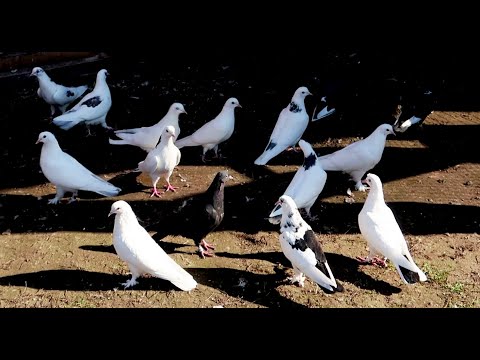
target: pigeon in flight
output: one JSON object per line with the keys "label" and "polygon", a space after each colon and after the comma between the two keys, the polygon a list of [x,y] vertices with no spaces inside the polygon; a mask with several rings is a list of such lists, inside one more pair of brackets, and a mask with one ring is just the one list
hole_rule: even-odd
{"label": "pigeon in flight", "polygon": [[40,133],[36,144],[43,143],[40,158],[40,164],[42,171],[45,176],[56,188],[56,196],[47,203],[56,205],[66,192],[72,192],[72,196],[69,203],[75,201],[78,194],[78,190],[95,192],[106,197],[115,196],[122,190],[91,172],[70,155],[62,151],[55,136],[51,133],[46,131]]}
{"label": "pigeon in flight", "polygon": [[341,171],[350,175],[355,184],[355,188],[360,191],[365,191],[366,189],[361,180],[366,172],[376,166],[381,159],[386,141],[386,137],[390,134],[396,135],[390,124],[382,124],[375,129],[368,137],[350,144],[347,146],[330,154],[325,155],[318,158],[321,167],[326,171]]}
{"label": "pigeon in flight", "polygon": [[[392,211],[385,203],[381,180],[376,174],[369,173],[364,181],[370,188],[368,195],[363,207],[358,216],[359,228],[369,247],[369,255],[365,258],[358,258],[361,263],[372,263],[386,267],[386,259],[389,259],[394,265],[403,281],[407,284],[412,284],[421,281],[426,281],[427,277],[418,267],[415,263],[408,249],[406,241]],[[377,257],[382,255],[384,259]]]}
{"label": "pigeon in flight", "polygon": [[[304,154],[304,161],[302,166],[297,171],[284,193],[292,198],[299,209],[305,209],[307,216],[314,221],[317,218],[311,216],[310,210],[324,187],[327,177],[327,173],[323,170],[315,152],[309,143],[302,139],[299,141],[299,145]],[[281,204],[278,204],[272,211],[269,216],[269,220],[271,223],[278,224],[282,213]]]}
{"label": "pigeon in flight", "polygon": [[299,87],[295,92],[288,106],[283,109],[280,113],[268,143],[264,151],[253,163],[257,165],[265,165],[273,158],[288,148],[292,148],[298,143],[307,127],[309,121],[309,117],[306,111],[304,101],[306,96],[312,95],[306,87]]}
{"label": "pigeon in flight", "polygon": [[144,274],[148,274],[168,281],[183,291],[190,291],[197,287],[197,283],[192,276],[177,263],[162,249],[142,226],[138,222],[137,218],[130,205],[125,200],[120,200],[113,203],[108,216],[115,214],[115,220],[113,232],[113,245],[118,256],[127,263],[131,273],[131,279],[122,284],[125,288],[131,287],[139,283],[135,280]]}
{"label": "pigeon in flight", "polygon": [[309,224],[303,220],[293,199],[287,195],[282,195],[276,203],[281,206],[282,212],[282,216],[280,224],[280,234],[279,239],[282,251],[286,257],[291,263],[294,271],[294,276],[289,280],[293,283],[298,283],[302,288],[304,285],[305,277],[308,277],[324,289],[330,292],[343,291],[343,286],[336,281],[333,275],[319,241]]}
{"label": "pigeon in flight", "polygon": [[165,127],[161,136],[159,144],[153,150],[149,152],[145,160],[138,163],[138,170],[149,175],[152,181],[152,185],[153,187],[151,196],[161,197],[161,195],[158,191],[156,186],[160,178],[163,176],[167,182],[166,189],[164,193],[170,190],[174,192],[178,188],[172,186],[169,180],[175,167],[179,164],[181,157],[180,150],[174,145],[175,129],[173,125],[169,125]]}
{"label": "pigeon in flight", "polygon": [[192,134],[176,141],[176,145],[179,149],[190,146],[203,146],[202,162],[205,162],[205,155],[207,151],[213,149],[217,158],[218,156],[218,145],[223,142],[229,139],[233,133],[235,122],[235,115],[234,111],[236,107],[241,107],[237,99],[232,97],[226,101],[220,113],[212,120],[206,123]]}
{"label": "pigeon in flight", "polygon": [[51,114],[52,116],[59,112],[63,114],[68,106],[87,91],[88,87],[87,85],[83,85],[75,87],[69,87],[55,83],[40,66],[33,68],[30,76],[35,76],[38,80],[39,87],[37,91],[38,96],[51,106]]}
{"label": "pigeon in flight", "polygon": [[64,130],[69,130],[74,126],[81,122],[85,123],[90,134],[89,126],[99,124],[105,129],[113,129],[106,124],[106,116],[112,105],[112,101],[110,91],[106,79],[108,74],[107,70],[103,69],[97,73],[95,86],[93,90],[82,98],[73,108],[61,115],[54,118],[53,123]]}
{"label": "pigeon in flight", "polygon": [[226,181],[234,178],[228,174],[228,170],[218,172],[207,190],[202,194],[188,202],[182,210],[181,214],[183,221],[189,225],[182,230],[182,236],[193,239],[195,244],[198,248],[199,255],[203,258],[206,256],[214,256],[210,249],[214,249],[214,246],[206,242],[205,237],[219,226],[224,217],[224,189]]}
{"label": "pigeon in flight", "polygon": [[109,139],[109,143],[115,145],[130,145],[137,146],[148,152],[154,149],[158,143],[165,127],[170,125],[174,127],[176,138],[180,135],[179,116],[182,112],[186,114],[183,104],[179,103],[173,103],[170,107],[166,115],[156,124],[148,127],[144,127],[114,131],[115,135],[117,136],[122,140],[113,139]]}
{"label": "pigeon in flight", "polygon": [[334,107],[327,102],[327,98],[328,97],[324,96],[321,99],[322,105],[321,103],[321,107],[319,111],[315,117],[315,109],[312,118],[312,122],[322,119],[332,114],[336,111],[335,107]]}

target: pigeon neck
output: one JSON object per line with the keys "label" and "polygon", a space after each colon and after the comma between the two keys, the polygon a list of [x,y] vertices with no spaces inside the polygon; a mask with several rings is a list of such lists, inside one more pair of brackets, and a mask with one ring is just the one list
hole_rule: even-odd
{"label": "pigeon neck", "polygon": [[380,186],[380,188],[374,187],[376,188],[371,187],[369,191],[369,193],[365,202],[365,205],[370,207],[371,208],[375,207],[376,204],[384,203],[384,199],[383,190]]}
{"label": "pigeon neck", "polygon": [[118,214],[115,219],[115,222],[118,227],[116,228],[120,229],[120,226],[130,226],[133,224],[138,224],[138,221],[135,215],[133,214]]}
{"label": "pigeon neck", "polygon": [[97,76],[95,84],[94,91],[104,89],[109,90],[108,86],[105,80],[99,76]]}
{"label": "pigeon neck", "polygon": [[298,214],[298,210],[296,211],[289,208],[289,209],[282,210],[282,216],[280,224],[281,227],[280,230],[282,232],[288,227],[296,226],[301,222],[301,218],[299,212]]}

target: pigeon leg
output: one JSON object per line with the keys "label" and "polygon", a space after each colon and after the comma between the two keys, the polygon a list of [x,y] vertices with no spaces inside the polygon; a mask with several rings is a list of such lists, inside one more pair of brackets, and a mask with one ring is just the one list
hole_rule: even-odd
{"label": "pigeon leg", "polygon": [[372,263],[378,266],[383,267],[387,267],[386,260],[386,258],[382,259],[378,257],[374,257],[372,260]]}
{"label": "pigeon leg", "polygon": [[92,136],[91,129],[90,131],[90,126],[87,122],[86,124],[87,132],[87,136]]}
{"label": "pigeon leg", "polygon": [[154,181],[153,185],[152,194],[149,196],[152,197],[154,196],[161,197],[161,195],[158,191],[156,186],[160,178],[159,177]]}
{"label": "pigeon leg", "polygon": [[56,196],[52,199],[48,201],[48,204],[57,204],[63,197],[65,193],[65,190],[62,188],[58,186],[56,188]]}
{"label": "pigeon leg", "polygon": [[356,257],[359,262],[359,263],[364,264],[372,264],[373,261],[371,257],[369,256],[365,257]]}
{"label": "pigeon leg", "polygon": [[69,199],[68,204],[72,203],[73,202],[77,201],[77,199],[76,199],[78,195],[78,191],[79,190],[75,191],[72,193],[72,197]]}
{"label": "pigeon leg", "polygon": [[138,284],[137,280],[136,282],[136,276],[135,278],[132,274],[132,278],[126,282],[121,284],[122,285],[124,286],[124,289],[128,289],[126,288],[131,287]]}
{"label": "pigeon leg", "polygon": [[294,266],[293,265],[294,275],[293,277],[289,277],[288,280],[290,280],[291,283],[298,283],[298,284],[300,287],[304,287],[305,276],[299,269]]}
{"label": "pigeon leg", "polygon": [[213,245],[209,244],[204,240],[202,240],[199,245],[199,252],[202,258],[206,257],[204,256],[208,256],[210,257],[214,255],[210,250],[211,249],[215,249],[215,247]]}
{"label": "pigeon leg", "polygon": [[314,221],[318,220],[319,219],[318,215],[311,215],[310,210],[310,208],[306,208],[305,211],[306,212],[306,216],[309,220]]}
{"label": "pigeon leg", "polygon": [[171,185],[169,181],[167,181],[168,187],[166,184],[164,187],[166,190],[163,192],[165,193],[170,190],[174,192],[177,191],[175,190],[179,188],[177,187],[175,187]]}

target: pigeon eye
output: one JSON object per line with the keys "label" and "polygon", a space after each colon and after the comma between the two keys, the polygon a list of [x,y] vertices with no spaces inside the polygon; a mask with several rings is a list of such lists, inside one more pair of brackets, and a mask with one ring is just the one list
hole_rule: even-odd
{"label": "pigeon eye", "polygon": [[46,135],[44,135],[43,138],[46,138]]}
{"label": "pigeon eye", "polygon": [[232,101],[231,104],[235,104],[236,103]]}

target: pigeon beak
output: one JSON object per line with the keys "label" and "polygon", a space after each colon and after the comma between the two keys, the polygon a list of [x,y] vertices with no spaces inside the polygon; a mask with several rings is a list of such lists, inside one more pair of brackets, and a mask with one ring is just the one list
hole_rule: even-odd
{"label": "pigeon beak", "polygon": [[275,209],[276,211],[277,207],[281,206],[280,201],[279,199],[275,204],[276,208]]}
{"label": "pigeon beak", "polygon": [[363,184],[368,185],[367,181],[365,180],[367,179],[362,179],[361,182]]}
{"label": "pigeon beak", "polygon": [[188,116],[188,114],[185,110],[181,113],[187,114]]}
{"label": "pigeon beak", "polygon": [[241,108],[243,107],[239,104],[236,106]]}
{"label": "pigeon beak", "polygon": [[107,217],[109,217],[113,214],[115,214],[115,212],[114,211],[110,211]]}
{"label": "pigeon beak", "polygon": [[38,139],[35,144],[39,144],[41,142],[40,139]]}

